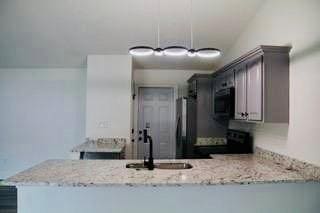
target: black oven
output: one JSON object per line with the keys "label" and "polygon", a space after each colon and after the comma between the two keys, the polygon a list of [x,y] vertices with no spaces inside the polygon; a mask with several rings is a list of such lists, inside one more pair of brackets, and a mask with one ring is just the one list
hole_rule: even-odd
{"label": "black oven", "polygon": [[232,118],[234,117],[235,103],[235,89],[232,87],[224,89],[215,92],[214,101],[214,117],[218,119],[227,119]]}

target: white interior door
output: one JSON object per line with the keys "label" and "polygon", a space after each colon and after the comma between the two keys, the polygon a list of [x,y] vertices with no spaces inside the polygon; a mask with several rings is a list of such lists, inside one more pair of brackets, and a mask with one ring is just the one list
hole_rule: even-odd
{"label": "white interior door", "polygon": [[[139,104],[138,119],[138,131],[143,131],[143,129],[148,129],[148,134],[152,137],[153,141],[153,151],[155,159],[174,158],[174,139],[173,135],[174,131],[174,88],[164,88],[144,87],[140,87],[138,95],[139,99],[138,106]],[[143,156],[148,156],[149,147],[148,144],[144,144],[142,140],[138,140],[138,157],[143,159]]]}

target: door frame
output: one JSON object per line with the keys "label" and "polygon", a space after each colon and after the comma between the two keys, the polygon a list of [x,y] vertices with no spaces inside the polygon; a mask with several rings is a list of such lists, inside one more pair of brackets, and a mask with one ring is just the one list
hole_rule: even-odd
{"label": "door frame", "polygon": [[[172,114],[173,118],[173,125],[175,128],[176,116],[176,100],[178,97],[178,87],[177,85],[173,85],[153,84],[136,84],[134,90],[135,97],[133,101],[134,101],[133,106],[133,116],[134,124],[133,122],[134,128],[134,132],[133,136],[134,140],[132,153],[133,155],[133,159],[138,159],[138,139],[139,135],[138,132],[139,118],[138,120],[139,112],[139,88],[172,88],[173,90],[173,110]],[[171,154],[175,159],[176,155],[176,143],[174,135],[174,129],[173,132],[172,138],[173,144],[171,144],[171,150],[172,152]]]}

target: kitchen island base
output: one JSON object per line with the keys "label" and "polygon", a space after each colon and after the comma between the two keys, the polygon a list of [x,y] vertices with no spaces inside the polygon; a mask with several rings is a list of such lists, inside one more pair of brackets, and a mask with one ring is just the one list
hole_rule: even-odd
{"label": "kitchen island base", "polygon": [[86,213],[90,212],[97,213],[161,213],[165,212],[182,213],[205,213],[209,212],[230,213],[265,213],[296,213],[318,213],[320,208],[320,183],[308,182],[310,183],[286,183],[268,184],[232,185],[168,186],[120,186],[98,187],[65,187],[43,186],[18,186],[18,213],[58,213]]}

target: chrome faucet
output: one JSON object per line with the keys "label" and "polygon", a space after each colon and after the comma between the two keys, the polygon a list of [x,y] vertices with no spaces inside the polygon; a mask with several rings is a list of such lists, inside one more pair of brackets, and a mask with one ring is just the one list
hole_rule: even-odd
{"label": "chrome faucet", "polygon": [[144,143],[148,143],[149,140],[149,156],[148,161],[146,161],[146,157],[144,157],[144,164],[149,170],[153,170],[154,168],[153,150],[153,142],[152,137],[148,135],[147,130],[148,129],[144,129],[143,132]]}

